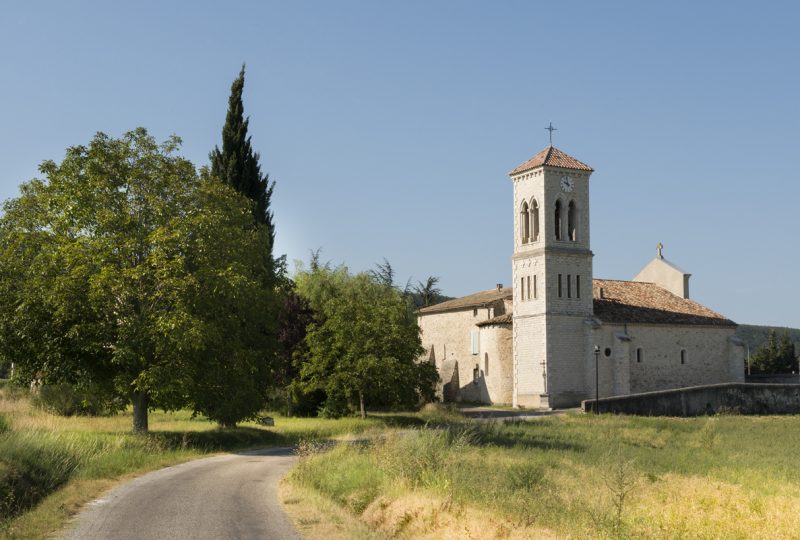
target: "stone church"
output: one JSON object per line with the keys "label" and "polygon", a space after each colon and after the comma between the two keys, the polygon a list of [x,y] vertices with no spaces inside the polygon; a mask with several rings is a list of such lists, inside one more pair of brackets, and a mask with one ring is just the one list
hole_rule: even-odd
{"label": "stone church", "polygon": [[537,408],[575,407],[581,400],[594,398],[597,371],[600,398],[722,382],[744,382],[743,346],[734,336],[736,323],[689,298],[689,274],[665,259],[659,243],[656,257],[630,281],[594,279],[590,243],[590,219],[589,180],[594,169],[550,145],[509,173],[513,186],[514,231],[513,284],[509,289],[499,284],[494,288],[420,309],[418,314],[426,360],[436,364],[440,375],[440,394],[445,401],[492,403]]}

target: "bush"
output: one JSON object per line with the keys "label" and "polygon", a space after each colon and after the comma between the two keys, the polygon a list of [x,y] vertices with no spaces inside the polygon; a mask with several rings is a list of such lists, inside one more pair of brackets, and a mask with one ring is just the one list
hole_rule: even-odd
{"label": "bush", "polygon": [[[281,389],[270,394],[265,404],[265,410],[279,412],[288,416],[299,417],[314,417],[318,416],[319,412],[327,398],[325,391],[321,389],[308,390],[304,388],[299,384],[291,384],[288,389],[288,395],[286,389]],[[287,400],[287,396],[291,401],[291,407]]]}
{"label": "bush", "polygon": [[95,416],[112,414],[124,409],[125,404],[121,399],[107,397],[98,387],[81,388],[67,383],[42,385],[33,395],[32,400],[34,405],[50,412],[63,416],[84,415]]}

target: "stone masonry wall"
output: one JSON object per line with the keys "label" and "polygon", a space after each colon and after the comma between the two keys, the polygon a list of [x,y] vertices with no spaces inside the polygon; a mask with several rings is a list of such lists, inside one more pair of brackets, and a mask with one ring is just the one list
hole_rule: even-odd
{"label": "stone masonry wall", "polygon": [[585,384],[585,355],[586,333],[590,331],[590,327],[585,323],[583,317],[556,315],[548,315],[547,320],[547,373],[549,402],[550,406],[555,408],[576,406],[587,397],[587,390]]}
{"label": "stone masonry wall", "polygon": [[533,407],[540,407],[539,396],[544,393],[545,386],[541,363],[545,360],[546,338],[545,315],[520,316],[514,316],[513,333],[514,339],[513,352],[514,357],[513,370],[516,378],[512,403],[516,406]]}
{"label": "stone masonry wall", "polygon": [[477,382],[481,393],[479,401],[483,403],[500,404],[512,404],[513,381],[512,360],[512,330],[510,324],[498,325],[484,326],[480,328],[480,376]]}
{"label": "stone masonry wall", "polygon": [[[599,364],[599,394],[601,398],[615,396],[701,385],[744,381],[742,347],[738,346],[730,339],[734,333],[734,328],[726,328],[677,325],[644,325],[640,324],[614,325],[601,325],[594,330],[587,364],[589,376],[586,381],[589,399],[594,397],[594,363],[593,348],[595,344],[600,347]],[[686,363],[681,365],[681,350],[686,350]],[[637,362],[637,349],[641,349],[641,362]]]}
{"label": "stone masonry wall", "polygon": [[628,414],[651,416],[694,416],[724,412],[737,412],[743,414],[800,414],[800,385],[792,384],[768,384],[728,383],[643,393],[620,397],[602,398],[598,401],[587,400],[582,403],[583,411],[598,411],[607,413]]}
{"label": "stone masonry wall", "polygon": [[[732,349],[730,339],[736,331],[732,328],[723,328],[688,326],[652,325],[628,325],[627,333],[630,338],[630,393],[634,393],[710,384],[733,382],[743,382],[744,370],[742,366],[740,378],[732,378],[730,366]],[[637,363],[636,354],[637,347],[642,349],[642,361]],[[686,350],[686,363],[681,365],[681,350]]]}
{"label": "stone masonry wall", "polygon": [[[487,327],[483,331],[475,323],[489,319],[503,311],[502,300],[498,306],[475,308],[467,308],[455,311],[421,314],[418,318],[422,342],[425,352],[421,359],[434,363],[439,371],[440,379],[436,394],[445,401],[488,402],[504,403],[510,400],[510,392],[504,389],[502,372],[508,371],[510,377],[511,352],[510,348],[511,336],[511,328]],[[473,331],[478,333],[480,342],[480,354],[472,355],[471,336]],[[484,376],[486,358],[484,352],[489,354],[490,373],[488,377]],[[474,384],[474,371],[477,365],[479,372],[479,384]],[[508,398],[494,398],[495,394],[501,396],[508,392]],[[500,358],[505,358],[505,367],[499,366]],[[498,366],[495,377],[492,369],[496,364]],[[484,340],[489,341],[485,346]]]}

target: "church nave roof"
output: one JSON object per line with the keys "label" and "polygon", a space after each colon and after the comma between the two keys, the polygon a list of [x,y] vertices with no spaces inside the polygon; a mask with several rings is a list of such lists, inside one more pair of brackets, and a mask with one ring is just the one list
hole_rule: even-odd
{"label": "church nave roof", "polygon": [[677,324],[686,325],[737,326],[734,322],[702,305],[692,300],[680,297],[653,283],[628,281],[593,279],[593,301],[594,315],[603,322],[612,323]]}
{"label": "church nave roof", "polygon": [[505,299],[511,299],[513,294],[512,288],[495,287],[495,288],[479,292],[466,296],[425,307],[418,310],[419,314],[424,314],[484,306]]}

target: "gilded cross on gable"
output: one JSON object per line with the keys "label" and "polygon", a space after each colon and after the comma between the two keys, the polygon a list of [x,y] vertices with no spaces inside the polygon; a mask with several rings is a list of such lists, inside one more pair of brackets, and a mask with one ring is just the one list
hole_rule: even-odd
{"label": "gilded cross on gable", "polygon": [[552,122],[550,122],[548,127],[544,128],[544,129],[549,131],[549,134],[550,146],[552,146],[552,132],[558,129],[552,126]]}
{"label": "gilded cross on gable", "polygon": [[657,254],[658,258],[663,258],[663,256],[662,251],[664,246],[663,245],[661,242],[658,242],[657,245]]}

